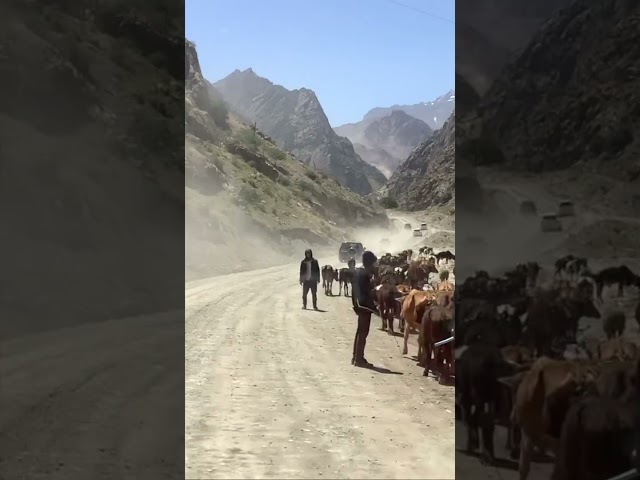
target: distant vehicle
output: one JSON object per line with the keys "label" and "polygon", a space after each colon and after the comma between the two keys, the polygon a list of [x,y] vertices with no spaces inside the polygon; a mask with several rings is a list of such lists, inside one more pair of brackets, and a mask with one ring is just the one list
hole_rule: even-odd
{"label": "distant vehicle", "polygon": [[412,229],[412,225],[409,223],[405,223],[404,228],[406,230],[410,230]]}
{"label": "distant vehicle", "polygon": [[562,231],[562,223],[558,220],[557,215],[552,213],[542,215],[541,226],[541,230],[544,232],[555,232]]}
{"label": "distant vehicle", "polygon": [[557,216],[565,217],[566,216],[574,216],[575,214],[575,210],[573,202],[566,200],[568,201],[563,201],[559,203]]}
{"label": "distant vehicle", "polygon": [[420,228],[420,230],[424,231],[428,229],[427,224],[425,223],[421,223]]}
{"label": "distant vehicle", "polygon": [[342,263],[347,263],[349,259],[354,258],[358,264],[362,262],[362,254],[364,253],[365,249],[361,243],[357,242],[345,242],[341,244],[339,251],[339,261]]}
{"label": "distant vehicle", "polygon": [[413,236],[416,237],[421,237],[423,236],[422,231],[418,228],[417,228],[413,230]]}
{"label": "distant vehicle", "polygon": [[520,203],[520,213],[524,215],[537,215],[537,209],[536,205],[533,201],[529,200],[526,200]]}

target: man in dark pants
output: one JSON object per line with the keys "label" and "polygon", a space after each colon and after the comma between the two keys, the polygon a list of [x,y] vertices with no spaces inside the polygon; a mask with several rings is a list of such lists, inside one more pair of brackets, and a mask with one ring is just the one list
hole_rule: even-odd
{"label": "man in dark pants", "polygon": [[311,248],[305,251],[305,256],[300,265],[300,283],[303,287],[303,292],[302,296],[303,302],[303,309],[307,309],[307,298],[309,290],[311,289],[313,306],[314,310],[317,310],[317,287],[320,282],[320,272],[319,265],[316,259],[313,257]]}
{"label": "man in dark pants", "polygon": [[353,308],[358,317],[358,324],[354,342],[352,365],[363,367],[373,367],[365,358],[364,353],[366,343],[366,339],[369,333],[371,317],[372,314],[380,315],[374,301],[374,286],[371,280],[377,258],[371,251],[365,251],[362,258],[363,266],[355,271],[352,290],[352,296]]}

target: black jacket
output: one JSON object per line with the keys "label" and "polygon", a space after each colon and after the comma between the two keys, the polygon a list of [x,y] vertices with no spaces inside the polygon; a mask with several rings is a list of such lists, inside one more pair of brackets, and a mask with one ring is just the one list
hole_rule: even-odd
{"label": "black jacket", "polygon": [[[312,257],[311,262],[311,281],[318,283],[320,282],[320,270],[319,265],[316,259]],[[302,282],[306,277],[306,272],[307,272],[305,263],[307,259],[306,258],[301,261],[300,267],[300,281]]]}
{"label": "black jacket", "polygon": [[371,275],[366,272],[363,268],[357,268],[353,277],[352,292],[352,301],[354,309],[365,309],[379,316],[379,312],[375,304],[374,297],[374,286],[371,280]]}

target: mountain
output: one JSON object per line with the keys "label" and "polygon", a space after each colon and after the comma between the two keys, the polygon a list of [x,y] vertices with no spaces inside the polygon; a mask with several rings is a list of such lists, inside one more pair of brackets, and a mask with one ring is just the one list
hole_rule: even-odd
{"label": "mountain", "polygon": [[[573,0],[542,0],[534,2],[527,0],[458,0],[456,16],[456,70],[481,94],[485,93],[502,68],[526,45],[541,26],[552,16],[554,12],[570,3]],[[458,107],[458,114],[463,111]]]}
{"label": "mountain", "polygon": [[258,268],[291,261],[291,251],[302,251],[308,246],[321,248],[346,239],[359,226],[385,226],[388,220],[383,210],[361,196],[337,183],[334,179],[301,163],[291,154],[279,148],[276,141],[232,112],[216,88],[203,78],[194,44],[188,41],[185,47],[186,67],[185,102],[185,120],[186,274],[191,278],[249,268]]}
{"label": "mountain", "polygon": [[559,12],[544,25],[518,57],[506,67],[481,100],[476,110],[461,118],[465,128],[459,131],[459,154],[469,156],[475,164],[499,163],[530,171],[546,171],[578,165],[589,165],[605,174],[616,175],[628,180],[636,179],[640,174],[640,137],[636,134],[640,129],[640,97],[637,87],[637,60],[640,56],[640,2],[583,1],[579,0]]}
{"label": "mountain", "polygon": [[455,206],[455,116],[453,112],[444,126],[431,137],[417,147],[402,165],[398,168],[389,181],[383,193],[396,200],[400,208],[411,210],[421,210],[436,206]]}
{"label": "mountain", "polygon": [[400,110],[415,118],[423,121],[433,130],[440,129],[453,111],[455,106],[455,90],[451,90],[446,93],[429,102],[424,102],[412,105],[394,105],[390,107],[378,107],[371,110],[364,116],[363,121],[366,123],[375,119],[387,116],[395,110]]}
{"label": "mountain", "polygon": [[363,161],[356,153],[350,141],[335,134],[314,92],[305,88],[290,91],[255,74],[251,68],[244,71],[237,70],[213,85],[234,111],[250,122],[256,122],[258,128],[277,141],[279,146],[293,153],[301,162],[337,179],[340,184],[364,196],[376,190],[386,182],[386,178],[379,170]]}
{"label": "mountain", "polygon": [[413,149],[433,133],[432,129],[424,122],[413,117],[401,110],[395,110],[385,116],[339,127],[335,129],[336,133],[345,136],[352,142],[357,153],[368,163],[376,167],[389,178],[393,172],[406,158]]}
{"label": "mountain", "polygon": [[[132,2],[125,16],[118,3],[81,1],[73,3],[45,2],[36,7],[26,2],[0,2],[0,16],[6,40],[2,43],[3,70],[0,80],[0,122],[2,150],[0,185],[3,248],[8,254],[3,261],[4,276],[0,288],[4,295],[0,310],[4,322],[3,341],[18,332],[25,333],[178,308],[184,305],[180,275],[182,268],[176,249],[184,240],[177,228],[182,222],[184,207],[184,147],[181,139],[184,90],[181,65],[171,61],[182,54],[182,37],[174,34],[184,23],[184,9],[169,2],[161,13],[142,2]],[[20,477],[21,462],[3,461],[1,477]],[[167,470],[157,476],[175,476],[180,469],[174,464],[166,464]],[[55,457],[65,458],[64,444],[51,445]],[[23,454],[3,443],[8,460]],[[118,469],[106,469],[106,476],[119,476]],[[18,432],[4,429],[5,438]],[[107,454],[109,465],[117,460]]]}

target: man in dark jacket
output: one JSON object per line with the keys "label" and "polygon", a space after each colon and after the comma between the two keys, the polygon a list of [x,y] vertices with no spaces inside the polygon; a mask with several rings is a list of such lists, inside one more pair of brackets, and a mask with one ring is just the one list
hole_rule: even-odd
{"label": "man in dark jacket", "polygon": [[356,270],[354,277],[352,291],[352,296],[353,308],[358,317],[358,324],[354,342],[352,365],[363,367],[370,367],[372,366],[364,357],[364,352],[366,344],[366,339],[369,333],[371,317],[372,314],[380,315],[374,301],[374,287],[372,279],[377,258],[371,251],[365,251],[362,258],[363,267]]}
{"label": "man in dark jacket", "polygon": [[303,302],[303,309],[307,309],[307,298],[309,290],[311,289],[313,306],[314,310],[317,310],[317,287],[320,282],[320,272],[319,265],[316,259],[313,257],[311,248],[305,251],[305,256],[300,265],[300,283],[303,287],[303,292],[302,296]]}

